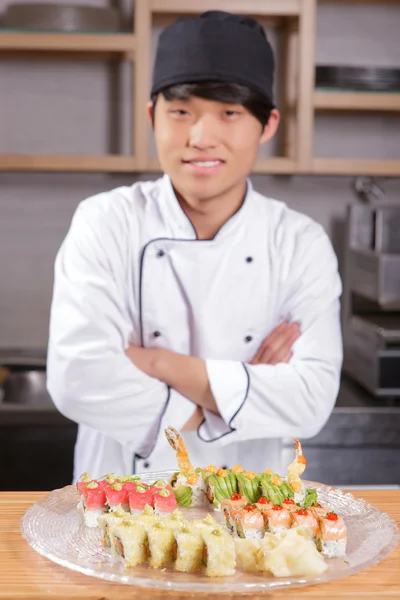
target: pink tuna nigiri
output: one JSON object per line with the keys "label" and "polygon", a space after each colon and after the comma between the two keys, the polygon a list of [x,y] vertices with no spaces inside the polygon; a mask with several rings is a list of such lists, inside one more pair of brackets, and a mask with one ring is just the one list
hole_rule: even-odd
{"label": "pink tuna nigiri", "polygon": [[105,482],[92,481],[85,486],[83,493],[84,515],[85,524],[89,527],[97,527],[98,518],[107,510],[105,489],[106,485]]}
{"label": "pink tuna nigiri", "polygon": [[113,510],[118,506],[121,506],[124,510],[129,511],[129,502],[128,498],[129,490],[127,487],[127,484],[123,484],[117,481],[105,488],[105,492],[108,506]]}
{"label": "pink tuna nigiri", "polygon": [[174,493],[170,486],[166,486],[165,488],[159,488],[155,490],[154,495],[154,507],[157,514],[161,516],[165,516],[173,512],[178,506]]}
{"label": "pink tuna nigiri", "polygon": [[142,484],[137,485],[135,491],[128,494],[129,505],[130,507],[130,512],[133,514],[137,514],[142,512],[146,505],[154,507],[154,491],[145,484],[141,483]]}

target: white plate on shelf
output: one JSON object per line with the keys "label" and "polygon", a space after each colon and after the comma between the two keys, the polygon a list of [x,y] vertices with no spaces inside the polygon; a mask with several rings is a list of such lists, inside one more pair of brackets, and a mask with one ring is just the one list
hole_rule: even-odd
{"label": "white plate on shelf", "polygon": [[[52,492],[28,509],[21,520],[21,530],[24,537],[34,550],[63,567],[94,577],[144,588],[156,588],[173,590],[181,592],[227,592],[231,593],[258,592],[269,589],[304,586],[328,581],[351,575],[379,562],[393,550],[399,541],[399,531],[393,519],[370,504],[332,487],[305,481],[306,487],[317,487],[319,502],[342,516],[348,528],[348,541],[345,559],[327,559],[329,568],[322,576],[308,577],[275,578],[271,575],[257,574],[237,570],[235,576],[223,578],[208,578],[201,573],[195,574],[176,573],[172,569],[156,570],[143,565],[127,569],[115,560],[101,544],[99,530],[88,528],[84,525],[81,513],[77,509],[79,497],[75,487],[70,486]],[[143,481],[151,483],[159,479],[169,480],[174,471],[165,471],[154,473],[139,474]],[[182,509],[194,518],[202,517],[211,511],[216,519],[221,519],[221,512],[211,509]]]}

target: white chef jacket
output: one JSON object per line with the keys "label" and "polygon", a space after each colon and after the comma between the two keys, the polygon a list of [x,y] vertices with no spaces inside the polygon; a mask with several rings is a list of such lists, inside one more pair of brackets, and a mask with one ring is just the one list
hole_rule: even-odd
{"label": "white chef jacket", "polygon": [[[309,438],[317,434],[328,419],[337,396],[342,358],[339,297],[342,290],[334,251],[322,227],[304,215],[290,209],[284,204],[255,192],[250,181],[242,207],[223,226],[212,240],[197,240],[195,230],[177,200],[168,175],[154,182],[140,182],[92,197],[80,204],[56,260],[47,368],[49,393],[60,412],[80,425],[75,451],[74,479],[87,470],[95,478],[111,471],[120,474],[176,468],[175,455],[164,437],[164,427],[171,425],[180,430],[197,407],[182,395],[136,368],[123,352],[130,343],[163,348],[204,359],[211,388],[221,416],[207,411],[198,431],[183,434],[195,466],[213,464],[231,467],[237,462],[248,469],[281,471],[281,438],[289,437]],[[267,335],[284,319],[301,322],[301,336],[293,347],[294,355],[289,364],[267,365],[248,364]]]}

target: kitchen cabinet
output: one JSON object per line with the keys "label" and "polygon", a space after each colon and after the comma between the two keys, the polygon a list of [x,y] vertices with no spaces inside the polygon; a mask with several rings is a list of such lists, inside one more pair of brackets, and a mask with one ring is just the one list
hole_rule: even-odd
{"label": "kitchen cabinet", "polygon": [[[400,160],[331,158],[318,157],[314,155],[313,143],[316,114],[323,111],[336,113],[372,111],[383,114],[400,112],[400,93],[353,93],[338,91],[315,90],[315,58],[316,16],[320,0],[219,0],[203,0],[200,5],[193,0],[135,0],[131,32],[116,34],[78,34],[19,32],[0,30],[0,56],[20,57],[37,55],[51,57],[68,55],[78,60],[91,56],[99,59],[128,60],[132,68],[132,97],[133,115],[131,129],[132,153],[124,155],[44,155],[0,154],[0,171],[41,171],[138,172],[159,171],[160,167],[156,158],[151,155],[148,123],[144,116],[144,108],[148,100],[152,68],[151,35],[154,19],[162,15],[164,20],[208,10],[224,10],[251,15],[277,28],[281,35],[281,65],[284,71],[280,107],[283,117],[281,148],[275,157],[259,157],[254,169],[254,173],[285,174],[315,174],[396,176],[400,175]],[[374,0],[346,0],[361,5]],[[389,3],[400,4],[400,0],[385,0]]]}

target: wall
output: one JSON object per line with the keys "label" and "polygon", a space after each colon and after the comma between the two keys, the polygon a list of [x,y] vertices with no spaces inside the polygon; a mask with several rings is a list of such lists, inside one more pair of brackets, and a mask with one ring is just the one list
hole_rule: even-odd
{"label": "wall", "polygon": [[[73,63],[53,60],[49,62],[2,60],[0,64],[0,152],[73,152],[98,154],[104,152],[129,151],[129,130],[130,110],[129,97],[130,75],[128,66],[116,67],[94,62]],[[95,174],[0,173],[0,347],[42,347],[46,345],[54,256],[67,230],[76,205],[85,197],[120,185],[131,184],[137,177]],[[396,6],[324,5],[318,11],[317,62],[328,64],[399,65],[400,61],[398,34],[400,27],[400,8]],[[312,216],[326,228],[341,260],[343,244],[343,225],[347,204],[354,199],[351,179],[338,177],[287,177],[253,176],[255,187],[264,194],[286,201],[289,205]],[[319,117],[315,143],[319,156],[367,156],[390,157],[399,155],[400,119],[375,116]],[[384,183],[389,198],[400,198],[400,182],[392,180]],[[139,179],[154,178],[154,174],[139,176]],[[0,0],[0,12],[6,4]]]}

